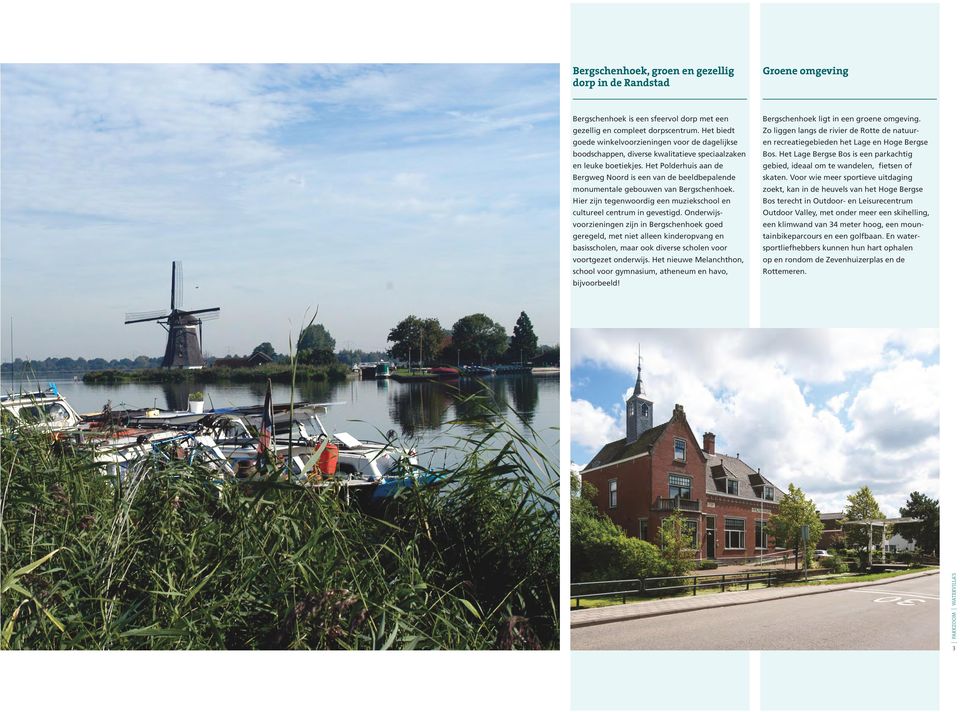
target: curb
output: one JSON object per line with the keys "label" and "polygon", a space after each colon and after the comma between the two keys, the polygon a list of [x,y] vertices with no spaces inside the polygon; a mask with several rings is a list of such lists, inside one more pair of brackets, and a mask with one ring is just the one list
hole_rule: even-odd
{"label": "curb", "polygon": [[[933,571],[910,574],[862,583],[833,584],[804,587],[796,587],[796,591],[784,588],[777,588],[776,591],[784,591],[783,595],[772,596],[766,599],[710,602],[706,601],[682,609],[662,611],[650,611],[636,610],[629,613],[625,611],[618,615],[614,615],[598,620],[575,622],[571,615],[570,628],[580,628],[642,618],[662,616],[712,608],[737,606],[809,595],[813,595],[854,588],[860,588],[887,584],[893,581],[907,580],[940,574],[940,569]],[[726,594],[710,594],[704,598],[720,598]],[[625,605],[642,607],[649,603],[635,603]]]}

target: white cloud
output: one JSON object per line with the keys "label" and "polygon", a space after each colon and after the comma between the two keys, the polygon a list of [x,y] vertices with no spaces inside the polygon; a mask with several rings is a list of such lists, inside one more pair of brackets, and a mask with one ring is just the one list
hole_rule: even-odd
{"label": "white cloud", "polygon": [[924,367],[918,360],[896,363],[892,368],[875,373],[869,384],[856,395],[849,409],[849,414],[854,425],[851,436],[881,451],[895,452],[923,448],[928,439],[937,438],[939,431],[939,366]]}
{"label": "white cloud", "polygon": [[[593,364],[624,374],[625,395],[631,393],[639,341],[644,359],[644,378],[648,395],[654,402],[654,423],[668,419],[675,403],[682,403],[695,434],[710,430],[717,435],[717,451],[738,454],[784,489],[792,481],[814,498],[822,512],[842,509],[847,494],[868,484],[887,513],[894,515],[912,490],[937,495],[939,472],[939,366],[928,363],[938,347],[935,331],[855,330],[574,330],[572,337],[573,382],[581,383],[575,395],[584,400],[581,411],[590,406],[591,385],[575,366]],[[611,422],[621,415],[622,406],[609,404],[604,412]],[[622,426],[604,442],[624,436]],[[593,420],[601,423],[600,413],[592,413]]]}
{"label": "white cloud", "polygon": [[844,407],[849,397],[849,393],[843,392],[831,398],[827,401],[827,406],[833,413],[839,413]]}
{"label": "white cloud", "polygon": [[[204,337],[212,354],[245,347],[236,330],[257,332],[257,341],[287,342],[287,321],[312,304],[324,304],[323,322],[339,342],[370,349],[382,348],[389,329],[410,312],[436,316],[447,328],[465,314],[483,311],[508,328],[522,308],[529,314],[543,343],[558,342],[557,277],[557,204],[558,120],[557,67],[542,65],[183,65],[5,65],[2,69],[3,256],[2,313],[26,324],[57,312],[61,327],[20,334],[18,356],[72,355],[115,357],[162,352],[163,341],[145,329],[122,327],[123,312],[161,307],[170,259],[183,259],[188,275],[223,306],[223,320]],[[30,274],[39,261],[49,279],[84,299],[69,300],[34,289]],[[395,283],[397,299],[389,304],[356,296],[381,290],[387,280]],[[419,254],[416,264],[370,256]]]}
{"label": "white cloud", "polygon": [[575,442],[590,448],[598,449],[608,442],[621,438],[620,424],[601,408],[594,406],[583,400],[574,400],[571,405],[571,436]]}

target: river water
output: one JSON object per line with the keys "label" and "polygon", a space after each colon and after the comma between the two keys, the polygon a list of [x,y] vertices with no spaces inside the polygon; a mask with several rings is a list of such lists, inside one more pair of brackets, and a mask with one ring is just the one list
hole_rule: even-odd
{"label": "river water", "polygon": [[[343,403],[331,406],[321,418],[328,432],[348,432],[359,439],[384,440],[384,434],[393,429],[404,444],[415,446],[421,455],[421,464],[437,468],[454,465],[464,449],[462,438],[473,436],[482,430],[481,421],[502,419],[526,439],[535,442],[555,466],[559,461],[559,378],[517,374],[447,382],[401,383],[387,379],[375,380],[350,379],[340,383],[308,383],[297,386],[294,401]],[[24,390],[47,386],[48,381],[55,380],[60,393],[81,413],[101,411],[108,401],[113,409],[156,407],[165,410],[184,410],[189,391],[202,388],[206,396],[206,408],[263,404],[267,384],[144,384],[92,385],[60,375],[58,379],[34,377],[31,384],[23,383]],[[289,385],[273,384],[274,404],[290,403]],[[1,385],[4,393],[21,389],[5,382]],[[501,446],[506,436],[496,439]]]}

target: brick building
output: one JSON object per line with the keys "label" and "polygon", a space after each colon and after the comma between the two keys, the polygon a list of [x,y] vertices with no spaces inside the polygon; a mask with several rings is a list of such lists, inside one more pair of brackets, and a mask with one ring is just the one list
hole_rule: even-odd
{"label": "brick building", "polygon": [[844,542],[844,534],[842,524],[844,517],[843,512],[827,513],[817,513],[824,528],[820,539],[817,545],[819,548],[824,549],[843,546]]}
{"label": "brick building", "polygon": [[598,489],[595,504],[630,535],[655,543],[659,542],[660,522],[678,509],[686,519],[700,558],[724,560],[751,559],[773,551],[773,538],[767,536],[766,523],[778,510],[778,502],[785,493],[738,457],[715,452],[715,434],[706,432],[700,444],[689,424],[682,405],[676,404],[669,420],[653,427],[653,402],[646,395],[640,365],[633,394],[626,401],[626,437],[605,445],[581,473],[581,478]]}

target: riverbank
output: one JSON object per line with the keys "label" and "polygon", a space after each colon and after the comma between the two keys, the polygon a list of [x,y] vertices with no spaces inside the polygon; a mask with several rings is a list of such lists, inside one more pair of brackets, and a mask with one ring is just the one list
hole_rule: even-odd
{"label": "riverbank", "polygon": [[[200,369],[147,369],[90,371],[82,375],[82,381],[87,384],[111,385],[129,383],[244,383],[263,382],[268,378],[277,383],[292,383],[294,372],[290,365],[264,365],[250,368],[224,367],[212,367]],[[296,381],[301,382],[315,382],[324,381],[337,382],[346,380],[350,374],[350,368],[340,363],[321,366],[315,366],[299,364],[296,369]]]}

